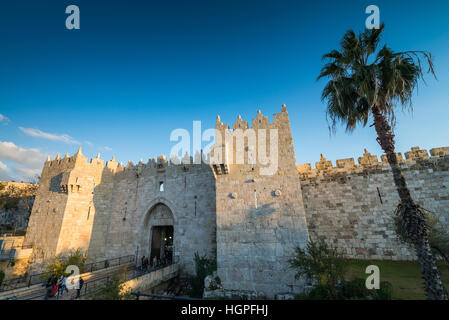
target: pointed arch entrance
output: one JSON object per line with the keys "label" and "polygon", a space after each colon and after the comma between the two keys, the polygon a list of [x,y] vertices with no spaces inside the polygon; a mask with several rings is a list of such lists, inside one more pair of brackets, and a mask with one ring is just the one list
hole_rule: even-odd
{"label": "pointed arch entrance", "polygon": [[148,212],[144,221],[144,230],[142,248],[143,255],[149,258],[150,264],[156,258],[157,261],[164,261],[169,262],[173,260],[174,228],[174,217],[170,208],[166,205],[162,203],[156,203]]}

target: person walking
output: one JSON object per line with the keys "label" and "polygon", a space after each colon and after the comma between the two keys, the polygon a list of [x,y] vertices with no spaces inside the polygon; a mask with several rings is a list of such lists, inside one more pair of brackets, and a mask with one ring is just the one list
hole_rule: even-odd
{"label": "person walking", "polygon": [[143,271],[145,267],[145,258],[146,260],[145,256],[142,256],[141,261],[141,267]]}
{"label": "person walking", "polygon": [[68,294],[68,289],[66,283],[67,285],[66,280],[67,280],[65,276],[63,275],[62,274],[58,282],[58,296],[60,295],[62,297],[65,289]]}
{"label": "person walking", "polygon": [[148,258],[145,257],[143,264],[143,270],[146,272],[148,268],[148,264],[149,264]]}
{"label": "person walking", "polygon": [[157,256],[154,256],[153,261],[153,268],[156,268],[157,266],[158,261]]}
{"label": "person walking", "polygon": [[84,281],[81,276],[79,278],[77,291],[76,298],[77,299],[81,298],[80,297],[81,290],[83,286],[84,282]]}

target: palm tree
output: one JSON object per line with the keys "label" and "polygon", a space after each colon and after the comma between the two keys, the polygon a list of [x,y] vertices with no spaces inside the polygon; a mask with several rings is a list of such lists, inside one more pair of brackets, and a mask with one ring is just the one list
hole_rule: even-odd
{"label": "palm tree", "polygon": [[322,99],[327,105],[327,117],[331,131],[335,132],[337,125],[342,122],[349,132],[354,130],[358,124],[366,126],[372,115],[377,135],[377,140],[387,157],[389,163],[400,200],[396,213],[400,218],[400,225],[401,233],[412,242],[421,266],[422,276],[425,282],[425,291],[428,299],[447,299],[447,293],[442,282],[428,239],[428,228],[423,211],[413,200],[399,165],[395,150],[395,136],[393,132],[395,121],[395,108],[400,105],[404,109],[412,109],[412,96],[419,80],[423,78],[423,70],[422,59],[429,67],[428,72],[435,76],[431,54],[424,51],[417,51],[395,52],[386,46],[378,49],[381,35],[384,30],[384,24],[378,29],[367,30],[357,36],[351,29],[344,36],[341,42],[341,51],[334,50],[323,56],[328,62],[322,69],[318,79],[330,78],[322,93]]}

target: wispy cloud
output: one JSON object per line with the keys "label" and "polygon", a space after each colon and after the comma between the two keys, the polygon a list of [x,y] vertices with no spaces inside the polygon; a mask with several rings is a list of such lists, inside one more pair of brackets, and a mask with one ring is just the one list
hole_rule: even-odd
{"label": "wispy cloud", "polygon": [[0,142],[0,160],[8,161],[14,165],[13,167],[9,167],[4,163],[0,161],[0,177],[4,179],[10,179],[11,174],[18,176],[25,180],[36,175],[41,173],[42,168],[45,161],[46,156],[39,151],[41,150],[31,148],[29,149],[18,146],[11,142]]}
{"label": "wispy cloud", "polygon": [[29,136],[41,138],[54,141],[58,141],[63,142],[69,144],[80,144],[79,142],[70,136],[66,134],[57,134],[47,133],[42,131],[38,129],[28,128],[19,127],[20,130],[24,133]]}
{"label": "wispy cloud", "polygon": [[113,149],[111,147],[105,146],[102,148],[107,151],[112,151]]}
{"label": "wispy cloud", "polygon": [[10,118],[8,118],[2,114],[0,114],[0,123],[4,124],[8,124],[10,120],[8,119]]}

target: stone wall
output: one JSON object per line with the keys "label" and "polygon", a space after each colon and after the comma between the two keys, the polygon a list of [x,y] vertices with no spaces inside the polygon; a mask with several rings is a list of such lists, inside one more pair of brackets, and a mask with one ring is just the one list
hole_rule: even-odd
{"label": "stone wall", "polygon": [[[216,257],[215,228],[216,224],[215,211],[215,185],[214,176],[210,167],[204,164],[194,165],[172,165],[162,156],[156,161],[150,158],[147,164],[141,163],[134,165],[130,161],[126,167],[112,159],[106,163],[98,157],[90,161],[82,154],[81,149],[73,156],[60,159],[59,154],[53,162],[48,159],[44,165],[41,182],[25,240],[25,245],[32,245],[34,249],[33,262],[36,267],[43,262],[56,255],[80,248],[87,252],[89,262],[136,254],[139,262],[142,255],[148,256],[151,236],[151,221],[152,209],[158,205],[164,205],[170,212],[174,229],[174,256],[178,257],[183,271],[192,274],[194,270],[194,253],[211,257]],[[162,182],[164,189],[159,188]]]}
{"label": "stone wall", "polygon": [[179,272],[179,264],[173,264],[164,268],[153,271],[136,278],[130,280],[123,283],[123,285],[121,289],[121,293],[130,292],[140,292],[145,293],[164,282],[165,282],[178,276]]}
{"label": "stone wall", "polygon": [[[27,272],[29,265],[29,253],[32,249],[28,248],[22,249],[24,238],[23,236],[0,236],[0,246],[3,252],[7,252],[12,249],[14,249],[14,253],[10,259],[0,261],[0,270],[5,273],[5,281],[10,279],[17,278],[23,276]],[[11,262],[14,261],[14,263]]]}
{"label": "stone wall", "polygon": [[[278,152],[278,166],[274,174],[270,175],[261,174],[262,164],[250,162],[249,147],[247,142],[240,147],[245,151],[243,164],[220,164],[215,166],[217,207],[217,252],[218,274],[225,290],[260,292],[271,298],[282,292],[301,292],[303,288],[301,281],[295,281],[294,273],[288,262],[297,246],[303,246],[309,241],[300,184],[298,180],[288,114],[284,105],[281,113],[274,115],[274,122],[270,123],[260,112],[253,121],[253,129],[278,129],[279,144],[277,149],[268,152]],[[225,144],[226,157],[236,158],[237,144],[230,146]],[[233,128],[245,131],[250,127],[239,117]],[[217,119],[217,130],[224,130],[228,128]],[[263,138],[257,132],[257,139],[269,139],[270,134],[268,131]]]}
{"label": "stone wall", "polygon": [[[336,167],[322,156],[315,169],[309,164],[297,166],[287,109],[284,105],[271,123],[260,111],[252,121],[252,128],[239,116],[232,130],[217,117],[216,136],[230,134],[232,139],[219,142],[211,149],[211,165],[188,158],[189,163],[176,164],[175,158],[169,161],[163,156],[135,165],[131,162],[124,166],[113,159],[104,163],[99,156],[89,162],[79,149],[74,156],[45,161],[40,183],[24,243],[33,246],[32,266],[38,266],[56,255],[80,248],[87,251],[89,262],[136,254],[138,262],[142,256],[149,257],[152,238],[152,227],[174,226],[174,258],[178,259],[181,273],[193,275],[195,271],[194,253],[217,259],[218,273],[225,290],[236,292],[245,291],[274,298],[275,294],[298,293],[305,288],[303,280],[297,281],[288,261],[294,254],[297,246],[304,247],[309,239],[324,238],[353,258],[409,260],[414,258],[413,252],[397,240],[392,224],[393,211],[398,200],[390,169],[383,155],[380,163],[377,157],[365,152],[356,165],[354,159],[336,160]],[[431,156],[424,150],[414,148],[404,156],[397,154],[414,199],[428,209],[441,214],[441,221],[449,225],[449,148],[431,149]],[[248,142],[252,139],[257,142],[255,148]],[[234,135],[242,133],[241,140]]]}
{"label": "stone wall", "polygon": [[[382,162],[365,150],[365,154],[358,159],[358,166],[353,159],[336,160],[336,167],[329,161],[322,157],[313,170],[310,164],[298,165],[298,170],[301,183],[310,236],[314,239],[322,238],[337,247],[342,249],[350,257],[360,259],[380,259],[407,260],[416,259],[412,249],[398,241],[393,225],[393,212],[399,200],[391,172],[385,156],[381,156]],[[426,150],[415,148],[405,154],[405,159],[398,153],[402,170],[413,197],[418,203],[428,210],[440,214],[440,221],[449,226],[449,148],[431,149],[431,158]]]}
{"label": "stone wall", "polygon": [[[149,256],[151,233],[151,226],[161,226],[166,225],[173,221],[174,235],[174,255],[179,258],[182,272],[194,274],[194,253],[216,258],[216,241],[215,228],[216,224],[215,207],[215,183],[213,174],[209,166],[204,164],[194,165],[171,165],[164,157],[160,157],[157,162],[153,160],[146,165],[142,164],[131,167],[115,175],[113,191],[111,189],[110,217],[107,232],[106,254],[109,258],[127,252],[133,254],[137,252],[139,256]],[[162,219],[152,216],[158,214],[157,205],[163,205],[167,210],[168,219]],[[159,190],[161,182],[163,186],[163,191]]]}

